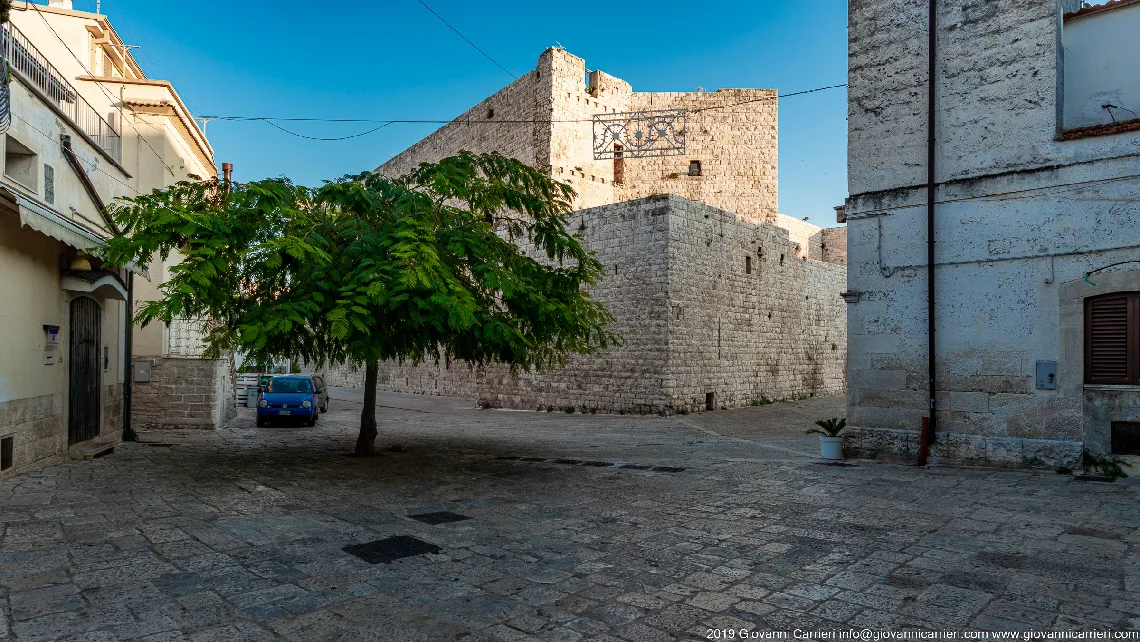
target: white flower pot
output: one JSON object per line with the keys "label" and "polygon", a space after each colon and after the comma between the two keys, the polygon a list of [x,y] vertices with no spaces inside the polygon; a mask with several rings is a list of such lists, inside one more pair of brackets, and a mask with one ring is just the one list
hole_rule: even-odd
{"label": "white flower pot", "polygon": [[842,460],[842,444],[843,438],[840,436],[837,437],[819,436],[821,456],[823,459],[834,460]]}

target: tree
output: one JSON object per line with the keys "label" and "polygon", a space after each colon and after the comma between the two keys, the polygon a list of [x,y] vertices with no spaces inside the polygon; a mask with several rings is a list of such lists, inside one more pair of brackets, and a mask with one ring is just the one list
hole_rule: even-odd
{"label": "tree", "polygon": [[613,317],[585,291],[603,275],[603,267],[566,227],[573,190],[531,167],[502,155],[461,153],[394,178],[371,173],[344,177],[311,191],[281,179],[229,186],[215,180],[182,182],[163,191],[119,201],[113,215],[125,232],[110,243],[112,261],[144,263],[178,250],[184,257],[161,287],[162,299],[144,305],[138,316],[143,324],[183,317],[213,319],[206,339],[210,356],[241,349],[260,361],[286,355],[316,366],[350,361],[365,368],[365,401],[355,453],[362,456],[372,454],[376,437],[375,398],[380,361],[506,364],[514,371],[563,365],[570,355],[594,353],[619,341],[608,329]]}

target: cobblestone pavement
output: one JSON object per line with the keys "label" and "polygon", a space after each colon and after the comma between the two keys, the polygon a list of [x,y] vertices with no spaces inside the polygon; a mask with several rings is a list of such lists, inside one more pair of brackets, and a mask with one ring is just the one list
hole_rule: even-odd
{"label": "cobblestone pavement", "polygon": [[[1132,629],[1140,625],[1138,485],[1077,482],[1054,474],[911,467],[864,462],[848,468],[819,465],[813,439],[800,432],[842,405],[835,399],[673,418],[571,415],[473,409],[466,401],[385,394],[381,400],[382,446],[403,448],[369,460],[346,457],[360,404],[338,399],[316,427],[255,428],[249,409],[218,433],[151,433],[102,459],[51,466],[0,484],[0,640],[396,640],[574,640],[643,642],[706,638],[712,630],[963,629]],[[370,565],[343,548],[402,534],[437,546],[439,552]],[[408,516],[447,510],[471,519],[432,525]],[[614,463],[685,469],[677,472],[613,467]]]}

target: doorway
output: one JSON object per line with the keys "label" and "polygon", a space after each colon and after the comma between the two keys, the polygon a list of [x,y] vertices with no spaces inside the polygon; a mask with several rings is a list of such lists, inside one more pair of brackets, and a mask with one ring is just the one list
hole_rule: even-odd
{"label": "doorway", "polygon": [[101,388],[101,369],[99,359],[101,308],[92,298],[80,297],[70,301],[70,330],[69,353],[70,358],[69,381],[69,446],[92,439],[100,434]]}

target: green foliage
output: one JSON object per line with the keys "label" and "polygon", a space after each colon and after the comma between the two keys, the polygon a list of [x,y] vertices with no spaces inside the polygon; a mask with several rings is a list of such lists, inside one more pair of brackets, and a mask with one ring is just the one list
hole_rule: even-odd
{"label": "green foliage", "polygon": [[824,420],[818,420],[814,423],[820,428],[814,428],[809,430],[804,434],[818,434],[830,437],[838,437],[844,429],[846,425],[846,418],[832,418]]}
{"label": "green foliage", "polygon": [[563,365],[570,355],[592,353],[620,342],[608,329],[613,316],[586,291],[603,276],[603,266],[581,244],[581,237],[567,230],[573,189],[518,161],[501,155],[461,153],[395,178],[369,173],[344,177],[312,190],[279,178],[231,186],[215,179],[183,181],[161,191],[117,201],[111,213],[125,233],[110,242],[108,261],[118,265],[177,256],[157,301],[145,303],[136,313],[141,324],[185,318],[206,320],[207,357],[233,350],[246,352],[251,361],[270,363],[283,357],[317,367],[330,363],[375,364],[385,359],[509,364],[513,371]]}
{"label": "green foliage", "polygon": [[1100,475],[1114,479],[1128,477],[1121,466],[1129,467],[1129,464],[1117,458],[1111,458],[1104,456],[1093,455],[1088,449],[1084,449],[1081,456],[1081,466],[1084,474],[1088,474],[1095,469]]}
{"label": "green foliage", "polygon": [[753,400],[751,403],[752,406],[764,406],[773,404],[775,401],[765,396],[761,396],[761,398],[757,400]]}

